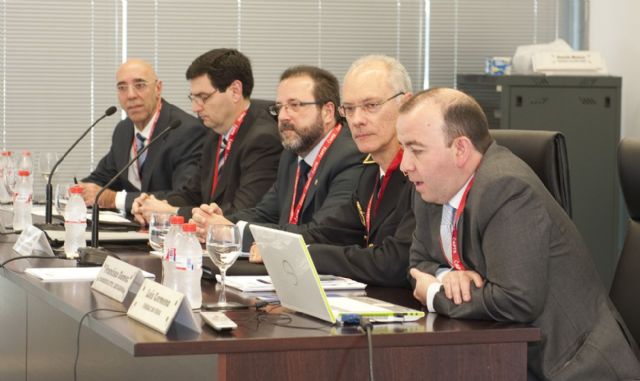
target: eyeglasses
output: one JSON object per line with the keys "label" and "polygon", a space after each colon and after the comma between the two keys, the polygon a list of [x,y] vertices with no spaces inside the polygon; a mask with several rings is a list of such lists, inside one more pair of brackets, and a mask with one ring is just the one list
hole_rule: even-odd
{"label": "eyeglasses", "polygon": [[298,101],[294,101],[284,104],[277,103],[268,107],[268,111],[272,116],[277,117],[279,114],[282,108],[284,108],[288,111],[294,113],[298,113],[301,107],[312,105],[321,105],[327,102],[322,101],[304,102]]}
{"label": "eyeglasses", "polygon": [[197,104],[201,106],[205,104],[210,97],[219,91],[214,89],[215,90],[208,94],[190,94],[187,96],[189,100],[193,103],[195,102]]}
{"label": "eyeglasses", "polygon": [[[117,91],[120,93],[128,93],[131,86],[135,92],[141,92],[145,90],[146,90],[150,83],[144,80],[137,80],[130,85],[126,83],[121,83],[117,84]],[[153,81],[154,83],[157,81]]]}
{"label": "eyeglasses", "polygon": [[405,94],[404,92],[400,92],[383,101],[377,102],[366,102],[359,104],[344,104],[338,107],[339,112],[342,117],[351,117],[354,115],[356,108],[361,108],[364,113],[369,114],[374,114],[378,112],[384,104],[397,97]]}

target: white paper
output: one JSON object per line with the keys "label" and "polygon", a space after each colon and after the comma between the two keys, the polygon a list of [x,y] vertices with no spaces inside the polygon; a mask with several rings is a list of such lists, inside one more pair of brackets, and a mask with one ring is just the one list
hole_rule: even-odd
{"label": "white paper", "polygon": [[[129,231],[123,232],[103,231],[99,231],[99,242],[118,241],[147,241],[149,237],[148,238],[148,233],[144,232]],[[65,238],[65,232],[62,230],[46,230],[47,235],[53,240],[57,240],[63,242]],[[85,231],[84,237],[86,241],[91,241],[91,231]]]}
{"label": "white paper", "polygon": [[[45,282],[59,282],[82,281],[94,281],[101,269],[101,267],[64,267],[62,268],[29,268],[25,270],[25,273],[35,277]],[[144,278],[155,278],[154,274],[144,271],[142,271]]]}

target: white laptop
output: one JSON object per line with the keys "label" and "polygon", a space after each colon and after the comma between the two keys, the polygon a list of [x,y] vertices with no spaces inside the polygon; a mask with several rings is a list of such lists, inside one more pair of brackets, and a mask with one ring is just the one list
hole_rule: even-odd
{"label": "white laptop", "polygon": [[417,320],[425,315],[424,311],[415,310],[368,297],[327,297],[321,285],[320,280],[302,235],[254,225],[250,225],[251,232],[258,246],[266,268],[282,305],[287,308],[333,323],[351,321],[355,315],[364,316],[375,322],[400,322]]}

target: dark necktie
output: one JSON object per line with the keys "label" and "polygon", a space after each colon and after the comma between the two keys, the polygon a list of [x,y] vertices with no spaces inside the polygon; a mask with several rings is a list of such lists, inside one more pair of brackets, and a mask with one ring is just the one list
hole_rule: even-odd
{"label": "dark necktie", "polygon": [[[146,139],[144,136],[139,133],[136,133],[136,138],[135,142],[136,146],[136,149],[138,153],[144,148]],[[138,165],[140,177],[142,177],[143,168],[146,158],[147,154],[146,150],[138,159]]]}
{"label": "dark necktie", "polygon": [[308,174],[311,168],[303,159],[299,163],[299,172],[300,170],[298,181],[296,192],[295,204],[297,204],[299,200],[308,178]]}

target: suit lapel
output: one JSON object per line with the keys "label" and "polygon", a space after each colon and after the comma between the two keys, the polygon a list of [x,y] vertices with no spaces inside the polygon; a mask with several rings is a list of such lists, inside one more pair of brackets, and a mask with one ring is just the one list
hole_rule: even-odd
{"label": "suit lapel", "polygon": [[[385,221],[395,209],[397,204],[397,198],[405,184],[407,180],[400,170],[394,171],[385,191],[381,202],[376,213],[372,216],[370,236],[375,236],[378,229]],[[375,200],[373,200],[373,201],[375,205]]]}
{"label": "suit lapel", "polygon": [[[161,139],[153,144],[155,145],[147,150],[147,156],[144,163],[144,169],[141,184],[142,182],[142,189],[148,189],[154,168],[159,161],[164,151],[164,147],[166,143],[167,136],[166,135]],[[153,134],[150,138],[151,140],[167,128],[170,122],[170,112],[168,103],[163,102],[162,108],[156,125]]]}
{"label": "suit lapel", "polygon": [[[233,176],[240,176],[236,173],[233,173],[234,165],[232,165],[238,158],[240,147],[249,131],[250,127],[255,121],[255,108],[252,104],[247,111],[243,121],[238,130],[230,152],[226,162],[223,166],[223,169],[220,174],[217,187],[212,198],[214,200],[222,199],[223,194],[230,177]],[[213,178],[212,179],[213,169],[211,172],[211,179],[209,184],[212,184]],[[217,146],[217,139],[216,141],[216,148]],[[225,171],[224,167],[227,167]]]}

